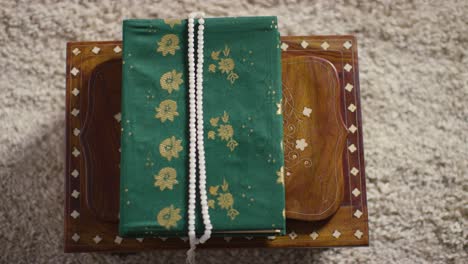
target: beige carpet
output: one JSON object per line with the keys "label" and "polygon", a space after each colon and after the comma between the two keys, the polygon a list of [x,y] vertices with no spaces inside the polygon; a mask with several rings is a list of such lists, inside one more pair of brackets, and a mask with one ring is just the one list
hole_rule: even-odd
{"label": "beige carpet", "polygon": [[207,250],[198,252],[199,263],[468,263],[467,223],[468,204],[468,1],[398,1],[382,0],[375,2],[348,0],[344,1],[252,0],[188,1],[125,1],[120,5],[116,1],[104,0],[81,4],[77,0],[60,2],[52,0],[0,1],[0,263],[183,263],[184,251],[165,251],[128,255],[94,254],[64,254],[62,247],[64,158],[65,46],[68,40],[107,40],[120,39],[122,18],[180,17],[193,10],[203,10],[211,16],[258,15],[278,15],[282,35],[337,34],[356,34],[359,41],[361,80],[371,238],[371,246],[367,248],[262,250]]}

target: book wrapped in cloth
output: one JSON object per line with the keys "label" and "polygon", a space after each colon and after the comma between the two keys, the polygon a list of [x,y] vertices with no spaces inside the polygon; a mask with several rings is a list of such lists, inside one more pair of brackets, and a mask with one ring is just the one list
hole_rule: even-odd
{"label": "book wrapped in cloth", "polygon": [[[281,49],[276,17],[205,18],[203,88],[204,132],[209,213],[213,227],[213,235],[274,235],[283,234],[285,230],[285,213],[283,131],[281,75]],[[188,166],[188,97],[187,20],[125,20],[123,26],[122,111],[120,215],[119,233],[126,237],[165,236],[187,236]],[[198,234],[204,230],[199,211],[196,222]]]}

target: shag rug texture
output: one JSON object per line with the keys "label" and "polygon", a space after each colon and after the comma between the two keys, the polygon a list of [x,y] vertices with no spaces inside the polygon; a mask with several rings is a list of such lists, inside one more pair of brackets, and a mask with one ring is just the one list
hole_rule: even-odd
{"label": "shag rug texture", "polygon": [[355,34],[358,38],[368,199],[370,219],[370,246],[362,248],[304,249],[246,249],[198,250],[198,263],[460,263],[468,263],[467,225],[468,201],[468,0],[426,1],[419,0],[339,1],[259,0],[183,1],[179,0],[145,1],[69,1],[39,0],[19,1],[0,0],[0,263],[184,263],[185,251],[157,251],[134,254],[63,254],[64,153],[65,69],[65,48],[68,41],[121,39],[121,21],[126,18],[158,18],[185,17],[190,11],[203,10],[209,16],[233,16],[278,15],[281,35]]}

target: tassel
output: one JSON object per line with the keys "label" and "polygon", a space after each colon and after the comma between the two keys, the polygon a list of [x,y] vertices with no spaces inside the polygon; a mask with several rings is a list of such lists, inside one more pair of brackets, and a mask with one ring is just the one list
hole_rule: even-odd
{"label": "tassel", "polygon": [[196,254],[195,249],[196,251],[196,246],[198,243],[197,239],[196,239],[195,235],[189,235],[190,247],[191,248],[187,251],[186,264],[196,264],[196,260],[195,258]]}

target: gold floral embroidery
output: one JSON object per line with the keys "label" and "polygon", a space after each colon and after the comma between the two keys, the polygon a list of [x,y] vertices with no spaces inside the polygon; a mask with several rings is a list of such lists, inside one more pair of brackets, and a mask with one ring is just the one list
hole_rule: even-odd
{"label": "gold floral embroidery", "polygon": [[215,135],[216,135],[214,131],[209,131],[208,134],[208,138],[211,139],[215,139]]}
{"label": "gold floral embroidery", "polygon": [[[214,62],[210,64],[209,64],[208,68],[209,72],[214,73],[215,73],[217,69],[221,72],[219,73],[226,75],[226,79],[230,81],[232,85],[239,77],[239,75],[234,71],[235,69],[236,64],[233,58],[231,57],[230,48],[226,45],[224,49],[225,50],[212,51],[211,54],[211,58]],[[222,58],[220,58],[220,54],[222,54]]]}
{"label": "gold floral embroidery", "polygon": [[[226,146],[232,151],[239,145],[237,141],[233,139],[234,135],[234,129],[230,123],[229,122],[229,116],[226,111],[222,116],[218,117],[214,117],[210,119],[210,123],[212,127],[213,130],[208,131],[208,139],[214,140],[216,139],[216,135],[218,136],[221,141],[225,141],[227,142]],[[220,118],[222,120],[223,124],[219,124],[219,123]],[[216,133],[217,130],[217,134]]]}
{"label": "gold floral embroidery", "polygon": [[231,208],[231,210],[230,208],[227,214],[231,219],[232,220],[233,220],[237,217],[236,216],[240,214],[236,209]]}
{"label": "gold floral embroidery", "polygon": [[278,178],[277,179],[277,183],[279,184],[283,184],[284,186],[284,168],[285,167],[281,166],[280,170],[276,172]]}
{"label": "gold floral embroidery", "polygon": [[228,73],[233,70],[235,65],[234,61],[230,58],[225,58],[227,59],[221,59],[219,62],[218,67],[222,73]]}
{"label": "gold floral embroidery", "polygon": [[160,79],[160,83],[161,87],[169,92],[169,95],[174,90],[178,91],[180,87],[180,86],[183,82],[182,77],[182,73],[178,73],[176,70],[172,70],[172,71],[164,73],[161,77]]}
{"label": "gold floral embroidery", "polygon": [[213,209],[215,208],[215,201],[211,199],[209,200],[208,201],[208,206]]}
{"label": "gold floral embroidery", "polygon": [[154,118],[161,119],[161,122],[165,122],[166,120],[173,121],[175,116],[179,116],[179,114],[177,111],[177,104],[175,101],[171,100],[165,100],[160,103],[159,107],[155,108],[155,110],[157,113]]}
{"label": "gold floral embroidery", "polygon": [[213,73],[216,72],[216,65],[212,64],[210,64],[209,67],[209,71]]}
{"label": "gold floral embroidery", "polygon": [[218,204],[221,208],[226,209],[227,209],[233,205],[234,201],[232,195],[233,194],[227,193],[223,193],[218,196]]}
{"label": "gold floral embroidery", "polygon": [[157,218],[157,222],[162,226],[169,230],[171,227],[175,227],[177,226],[177,222],[182,218],[180,215],[180,209],[174,207],[174,205],[170,205],[169,207],[164,208],[158,213]]}
{"label": "gold floral embroidery", "polygon": [[154,184],[156,186],[154,187],[159,187],[161,191],[165,190],[166,188],[172,190],[174,185],[179,183],[178,182],[176,178],[177,176],[176,170],[173,168],[169,167],[165,167],[160,170],[158,174],[154,176],[155,180],[156,180]]}
{"label": "gold floral embroidery", "polygon": [[181,20],[179,19],[164,19],[164,23],[168,25],[172,28],[174,28],[175,25],[179,25],[181,24]]}
{"label": "gold floral embroidery", "polygon": [[218,125],[219,117],[215,118],[211,118],[210,120],[210,124],[215,127]]}
{"label": "gold floral embroidery", "polygon": [[179,44],[179,39],[177,35],[173,34],[168,34],[163,36],[161,40],[157,43],[158,47],[157,52],[161,52],[164,57],[168,54],[175,55],[176,50],[180,49]]}
{"label": "gold floral embroidery", "polygon": [[[210,208],[215,209],[216,205],[215,199],[217,200],[217,204],[219,208],[227,211],[226,215],[233,220],[240,214],[234,207],[234,199],[233,195],[229,191],[229,186],[228,182],[224,179],[222,185],[210,186],[209,193],[214,198],[208,200],[208,204]],[[220,189],[221,186],[221,191]]]}
{"label": "gold floral embroidery", "polygon": [[172,158],[178,158],[179,156],[179,152],[183,150],[183,146],[182,148],[181,143],[182,140],[177,140],[174,135],[170,138],[168,138],[162,141],[159,147],[160,154],[164,157],[171,161]]}
{"label": "gold floral embroidery", "polygon": [[216,196],[218,191],[219,186],[211,186],[209,189],[210,194],[214,196]]}
{"label": "gold floral embroidery", "polygon": [[232,126],[230,125],[220,125],[218,129],[218,136],[223,140],[228,140],[232,137],[234,132]]}

